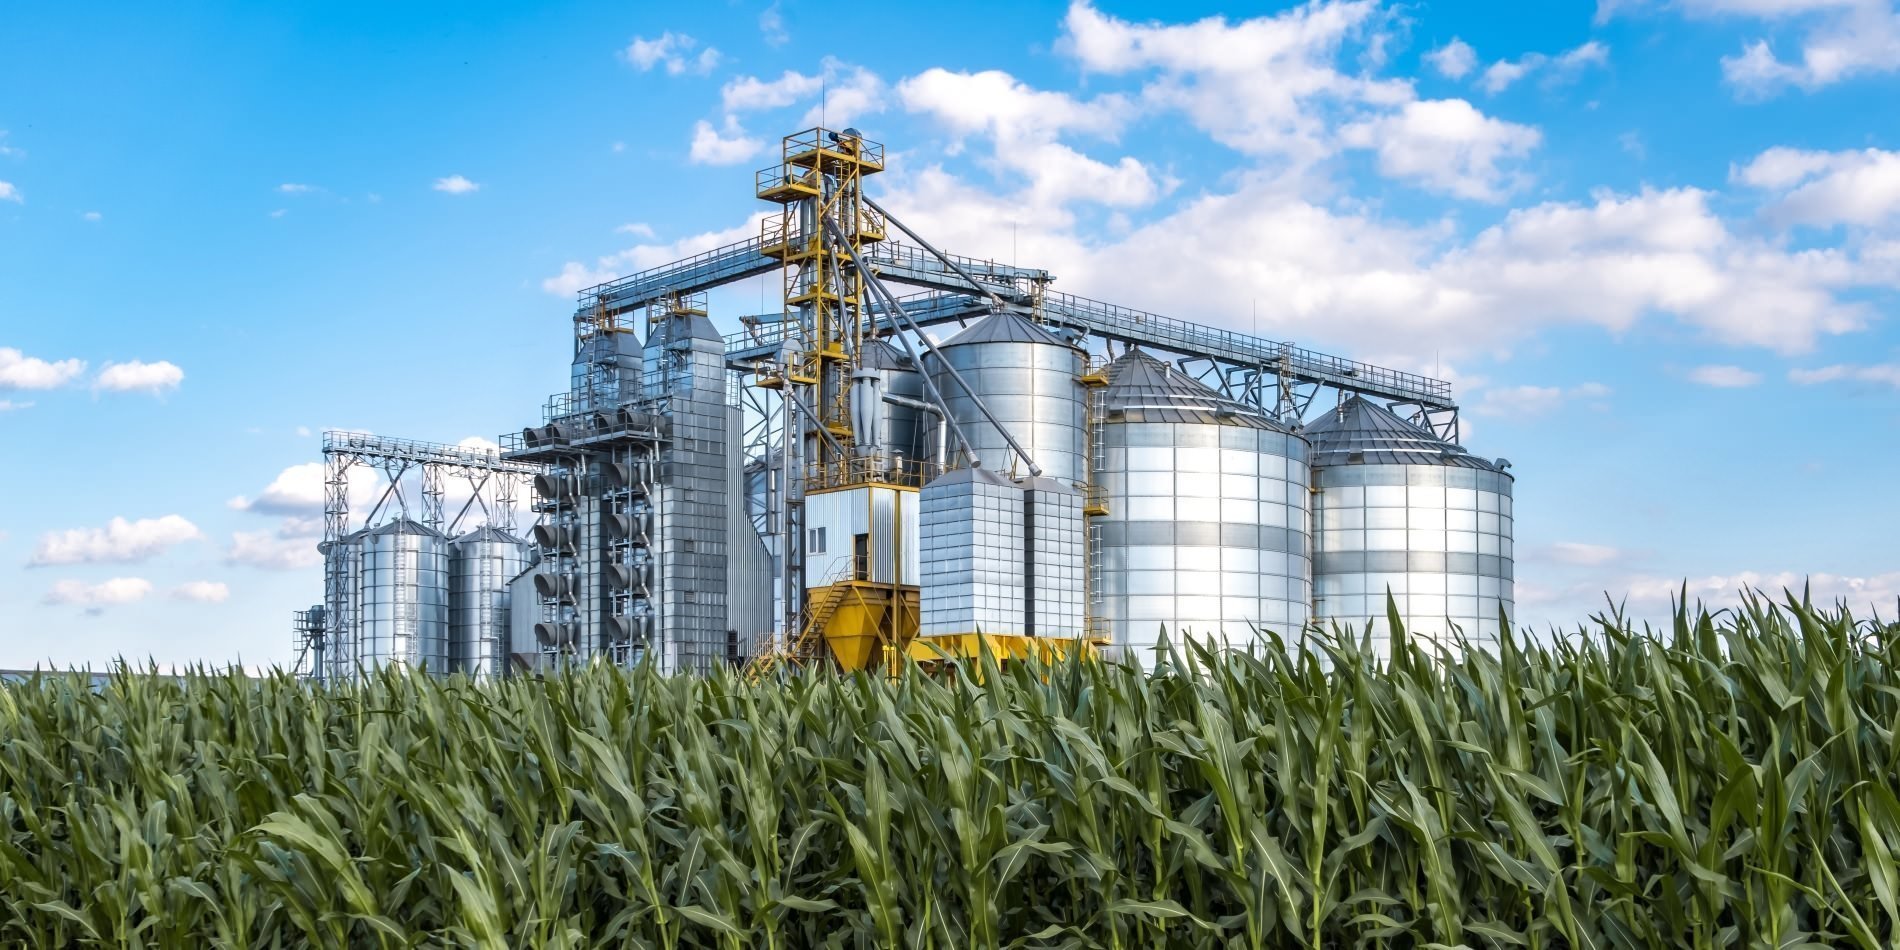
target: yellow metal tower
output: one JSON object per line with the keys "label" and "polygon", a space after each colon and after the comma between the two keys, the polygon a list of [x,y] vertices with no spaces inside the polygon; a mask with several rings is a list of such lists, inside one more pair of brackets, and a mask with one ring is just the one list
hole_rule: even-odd
{"label": "yellow metal tower", "polygon": [[859,357],[875,332],[864,279],[850,260],[853,253],[884,239],[884,220],[862,199],[862,178],[883,170],[883,147],[852,130],[812,129],[784,138],[781,162],[757,174],[757,197],[781,205],[781,213],[763,222],[761,252],[783,262],[785,316],[783,356],[758,376],[755,384],[782,391],[787,422],[800,436],[787,442],[800,457],[786,461],[786,475],[803,489],[787,493],[788,516],[796,529],[785,534],[787,570],[801,569],[803,607],[777,647],[753,666],[756,673],[778,662],[810,662],[828,655],[846,670],[895,663],[918,628],[917,546],[905,543],[906,528],[915,537],[917,490],[927,478],[923,463],[903,459],[881,444],[882,391],[876,373],[864,369]]}

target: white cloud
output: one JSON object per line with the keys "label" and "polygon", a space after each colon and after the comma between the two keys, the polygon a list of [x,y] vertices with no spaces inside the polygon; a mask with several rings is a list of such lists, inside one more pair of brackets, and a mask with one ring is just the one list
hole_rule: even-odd
{"label": "white cloud", "polygon": [[703,119],[696,123],[688,157],[693,163],[718,166],[738,164],[754,158],[765,146],[761,140],[746,135],[735,117],[728,115],[725,120],[723,133]]}
{"label": "white cloud", "polygon": [[281,218],[287,214],[287,209],[276,209],[268,213],[269,217],[274,219]]}
{"label": "white cloud", "polygon": [[0,399],[0,412],[24,410],[32,407],[36,404],[32,401],[22,401],[18,402],[10,400]]}
{"label": "white cloud", "polygon": [[1540,53],[1529,53],[1515,61],[1501,60],[1486,69],[1479,80],[1480,87],[1487,93],[1496,94],[1533,72],[1545,72],[1548,82],[1563,82],[1574,78],[1583,69],[1589,66],[1600,66],[1607,63],[1608,47],[1595,39],[1553,57]]}
{"label": "white cloud", "polygon": [[222,603],[228,599],[230,592],[227,584],[222,582],[202,581],[190,581],[172,588],[171,595],[174,599],[206,603]]}
{"label": "white cloud", "polygon": [[698,41],[688,35],[667,31],[655,39],[635,38],[622,52],[623,58],[642,72],[661,67],[670,75],[693,74],[703,75],[712,71],[723,58],[714,47],[706,47],[694,53],[699,46]]}
{"label": "white cloud", "polygon": [[304,194],[317,190],[316,186],[300,183],[284,183],[277,186],[276,190],[281,193],[286,194]]}
{"label": "white cloud", "polygon": [[1601,566],[1627,559],[1628,553],[1614,547],[1605,545],[1575,542],[1557,542],[1533,549],[1530,553],[1533,559],[1575,566]]}
{"label": "white cloud", "polygon": [[437,179],[432,186],[434,190],[454,195],[461,195],[471,193],[479,190],[481,186],[460,174],[456,174],[445,178]]}
{"label": "white cloud", "polygon": [[81,213],[80,217],[85,221],[90,222],[98,222],[102,220],[102,214],[97,211],[87,211]]}
{"label": "white cloud", "polygon": [[135,360],[122,363],[108,363],[101,370],[93,384],[93,389],[116,392],[130,392],[139,391],[155,394],[178,388],[185,375],[181,368],[167,361],[148,363]]}
{"label": "white cloud", "polygon": [[881,78],[863,67],[849,65],[828,57],[824,62],[825,83],[821,100],[811,106],[801,119],[800,125],[806,127],[844,128],[853,125],[866,117],[883,111],[886,88]]}
{"label": "white cloud", "polygon": [[294,431],[297,436],[301,438],[305,438],[309,437],[313,434],[311,429],[306,426],[297,426]]}
{"label": "white cloud", "polygon": [[1510,387],[1496,387],[1486,389],[1472,411],[1480,415],[1524,419],[1536,418],[1552,412],[1566,404],[1584,402],[1600,409],[1605,407],[1602,401],[1611,394],[1610,388],[1600,383],[1588,382],[1571,387],[1523,385]]}
{"label": "white cloud", "polygon": [[0,346],[0,389],[31,390],[56,388],[68,384],[85,371],[86,363],[78,358],[52,361],[26,356],[21,350]]}
{"label": "white cloud", "polygon": [[1800,385],[1811,385],[1835,382],[1858,382],[1885,385],[1900,389],[1900,364],[1891,363],[1870,365],[1848,365],[1840,364],[1811,369],[1792,369],[1789,373],[1789,380]]}
{"label": "white cloud", "polygon": [[89,585],[83,582],[69,579],[56,582],[44,597],[42,602],[52,605],[75,605],[93,608],[137,602],[150,594],[153,588],[150,582],[141,578],[120,577]]}
{"label": "white cloud", "polygon": [[0,129],[0,157],[24,158],[26,153],[19,148],[7,145],[5,141],[8,134],[8,130]]}
{"label": "white cloud", "polygon": [[776,80],[763,80],[753,76],[741,76],[728,81],[721,89],[722,107],[730,113],[786,107],[818,93],[825,80],[822,75],[809,75],[787,70]]}
{"label": "white cloud", "polygon": [[1826,573],[1804,575],[1789,571],[1775,572],[1741,571],[1730,574],[1683,578],[1644,576],[1630,578],[1614,589],[1626,591],[1631,603],[1655,607],[1665,606],[1685,588],[1691,604],[1700,601],[1714,607],[1738,603],[1742,589],[1760,590],[1779,600],[1784,590],[1799,596],[1806,585],[1817,604],[1830,606],[1844,601],[1849,608],[1863,614],[1874,608],[1891,618],[1900,590],[1900,571],[1864,576],[1839,575]]}
{"label": "white cloud", "polygon": [[1719,388],[1743,388],[1753,386],[1762,380],[1761,374],[1731,365],[1705,365],[1694,368],[1689,374],[1689,379],[1698,384]]}
{"label": "white cloud", "polygon": [[325,519],[319,515],[313,516],[294,516],[283,518],[276,533],[280,539],[321,537],[325,530]]}
{"label": "white cloud", "polygon": [[780,46],[789,41],[790,37],[786,29],[778,0],[775,0],[759,14],[758,25],[764,40],[768,45]]}
{"label": "white cloud", "polygon": [[159,555],[175,545],[204,538],[198,528],[182,516],[173,514],[151,519],[128,520],[122,517],[114,517],[105,528],[83,528],[47,533],[42,536],[28,562],[29,566],[43,566],[90,563],[138,563]]}
{"label": "white cloud", "polygon": [[1476,66],[1477,60],[1474,48],[1455,36],[1449,43],[1425,54],[1424,59],[1430,65],[1441,75],[1454,80],[1462,78],[1471,72]]}
{"label": "white cloud", "polygon": [[994,145],[990,165],[1020,175],[1028,181],[1023,198],[1026,216],[1034,216],[1034,209],[1051,208],[1080,198],[1115,207],[1134,207],[1151,203],[1164,189],[1143,163],[1126,155],[1113,164],[1095,160],[1056,139],[1066,132],[1112,137],[1132,116],[1131,104],[1119,94],[1083,101],[1062,93],[1037,90],[998,70],[970,73],[933,68],[898,84],[897,93],[907,110],[932,117],[957,138],[979,134],[989,137]]}
{"label": "white cloud", "polygon": [[1408,81],[1376,79],[1340,71],[1334,64],[1348,43],[1360,43],[1369,54],[1382,45],[1390,12],[1372,0],[1307,3],[1276,14],[1232,22],[1217,16],[1185,24],[1134,23],[1103,14],[1086,1],[1070,5],[1062,45],[1087,72],[1123,74],[1152,70],[1160,74],[1141,89],[1143,106],[1178,110],[1222,144],[1251,155],[1280,157],[1302,165],[1330,154],[1324,112],[1327,107],[1390,107],[1416,98]]}
{"label": "white cloud", "polygon": [[23,203],[23,196],[16,186],[9,182],[0,179],[0,200],[9,201],[16,203]]}
{"label": "white cloud", "polygon": [[[1744,100],[1766,98],[1790,86],[1810,91],[1855,77],[1900,72],[1900,12],[1892,0],[1676,0],[1668,5],[1690,17],[1754,19],[1799,33],[1797,58],[1786,60],[1778,57],[1767,38],[1747,41],[1740,52],[1721,59],[1724,78]],[[1598,20],[1604,20],[1621,10],[1652,5],[1639,0],[1604,1],[1599,4]]]}
{"label": "white cloud", "polygon": [[1768,149],[1744,166],[1731,166],[1730,180],[1780,194],[1766,209],[1766,214],[1778,223],[1823,226],[1842,224],[1873,226],[1900,219],[1900,152],[1871,149],[1829,152],[1776,147]]}
{"label": "white cloud", "polygon": [[636,222],[620,225],[614,229],[616,233],[622,233],[649,240],[656,238],[656,233],[652,227],[645,223]]}
{"label": "white cloud", "polygon": [[[325,504],[325,465],[320,462],[307,462],[284,468],[255,499],[243,496],[231,498],[226,505],[233,509],[261,514],[309,517],[321,515]],[[380,489],[381,479],[375,471],[363,466],[353,466],[347,471],[347,500],[353,509],[374,499]]]}
{"label": "white cloud", "polygon": [[249,566],[269,570],[303,570],[321,565],[321,556],[318,552],[316,541],[309,538],[280,538],[265,532],[233,532],[225,557],[227,563]]}
{"label": "white cloud", "polygon": [[1499,162],[1528,155],[1542,140],[1538,129],[1486,116],[1462,99],[1413,101],[1404,105],[1398,112],[1343,126],[1339,139],[1348,146],[1376,150],[1382,175],[1415,181],[1428,189],[1475,200],[1500,201],[1515,183],[1499,166]]}

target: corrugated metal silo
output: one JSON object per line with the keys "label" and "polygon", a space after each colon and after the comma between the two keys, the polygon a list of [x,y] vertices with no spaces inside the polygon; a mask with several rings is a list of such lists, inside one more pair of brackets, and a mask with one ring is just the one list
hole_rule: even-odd
{"label": "corrugated metal silo", "polygon": [[1133,350],[1110,364],[1104,401],[1102,452],[1096,475],[1109,513],[1100,522],[1098,595],[1108,635],[1124,657],[1145,663],[1163,624],[1177,644],[1181,634],[1243,646],[1252,644],[1256,626],[1295,635],[1307,620],[1310,574],[1307,501],[1307,443],[1296,432],[1250,407],[1228,399],[1148,354]]}
{"label": "corrugated metal silo", "polygon": [[1324,623],[1338,621],[1362,632],[1370,625],[1374,644],[1383,651],[1389,639],[1385,597],[1389,588],[1409,632],[1426,638],[1447,638],[1454,623],[1469,640],[1494,643],[1499,635],[1499,612],[1513,613],[1512,478],[1495,464],[1471,456],[1462,448],[1360,396],[1353,396],[1304,427],[1314,453],[1315,617]]}
{"label": "corrugated metal silo", "polygon": [[361,533],[361,614],[356,661],[366,670],[389,664],[418,666],[425,664],[430,672],[447,673],[452,667],[448,625],[448,541],[441,532],[409,519],[396,519]]}
{"label": "corrugated metal silo", "polygon": [[1011,453],[1007,441],[976,407],[976,403],[941,364],[946,362],[982,396],[982,401],[1042,468],[1042,475],[1073,486],[1086,479],[1085,394],[1080,380],[1085,360],[1084,352],[1014,312],[998,312],[986,317],[937,347],[942,361],[933,354],[923,357],[932,379],[984,467],[994,470],[1005,470]]}
{"label": "corrugated metal silo", "polygon": [[[877,373],[882,393],[901,397],[920,403],[924,398],[923,380],[918,368],[912,360],[886,341],[870,340],[865,343],[860,358],[860,369]],[[882,408],[879,443],[888,458],[893,454],[901,454],[904,459],[913,460],[931,455],[931,451],[927,444],[928,427],[919,410],[911,406],[886,402]]]}
{"label": "corrugated metal silo", "polygon": [[452,540],[449,551],[449,629],[454,669],[482,679],[501,675],[506,666],[505,654],[510,637],[511,605],[509,583],[527,567],[527,543],[498,528],[486,526]]}

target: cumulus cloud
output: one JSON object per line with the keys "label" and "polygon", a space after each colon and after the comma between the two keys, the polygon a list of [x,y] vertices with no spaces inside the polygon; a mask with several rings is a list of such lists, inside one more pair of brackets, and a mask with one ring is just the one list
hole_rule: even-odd
{"label": "cumulus cloud", "polygon": [[186,582],[173,588],[171,594],[173,599],[205,603],[222,603],[228,599],[230,592],[228,586],[223,582],[201,581]]}
{"label": "cumulus cloud", "polygon": [[1702,385],[1719,388],[1742,388],[1754,386],[1762,380],[1761,374],[1731,365],[1702,365],[1689,371],[1689,380]]}
{"label": "cumulus cloud", "polygon": [[1343,126],[1339,139],[1350,147],[1376,150],[1381,173],[1391,178],[1413,180],[1429,190],[1481,201],[1500,201],[1517,181],[1499,167],[1501,162],[1526,156],[1541,142],[1541,133],[1535,128],[1488,117],[1462,99],[1414,101],[1406,104],[1397,112]]}
{"label": "cumulus cloud", "polygon": [[1423,59],[1441,75],[1454,80],[1462,78],[1474,70],[1477,62],[1476,53],[1473,47],[1455,36],[1450,42],[1425,54]]}
{"label": "cumulus cloud", "polygon": [[23,203],[23,195],[14,184],[0,179],[0,201],[10,201],[16,203]]}
{"label": "cumulus cloud", "polygon": [[203,538],[197,526],[176,514],[149,519],[129,520],[116,516],[103,528],[84,528],[45,533],[40,539],[28,563],[32,566],[41,566],[92,563],[132,563],[141,562],[163,553],[174,545]]}
{"label": "cumulus cloud", "polygon": [[118,577],[94,584],[69,579],[56,582],[43,597],[43,602],[50,605],[74,605],[94,608],[138,602],[151,593],[153,585],[145,579],[132,577]]}
{"label": "cumulus cloud", "polygon": [[432,189],[454,195],[463,195],[478,191],[481,185],[459,174],[455,174],[448,177],[437,179],[432,186]]}
{"label": "cumulus cloud", "polygon": [[1515,61],[1501,60],[1486,68],[1479,81],[1479,85],[1486,93],[1497,94],[1530,74],[1541,72],[1549,83],[1563,82],[1573,79],[1586,67],[1607,64],[1609,48],[1598,41],[1591,40],[1554,57],[1540,53],[1529,53]]}
{"label": "cumulus cloud", "polygon": [[775,0],[761,12],[758,19],[758,25],[763,39],[768,45],[779,46],[789,41],[790,35],[786,29],[778,0]]}
{"label": "cumulus cloud", "polygon": [[52,361],[26,356],[21,350],[0,346],[0,389],[31,390],[56,388],[70,383],[84,372],[87,363],[77,358]]}
{"label": "cumulus cloud", "polygon": [[693,74],[704,75],[716,68],[723,56],[711,46],[700,49],[698,41],[689,35],[667,31],[652,39],[635,37],[622,52],[623,59],[643,73],[659,67],[670,75]]}
{"label": "cumulus cloud", "polygon": [[1713,608],[1738,604],[1742,589],[1759,590],[1778,598],[1785,590],[1799,596],[1806,586],[1816,603],[1827,605],[1844,602],[1850,609],[1864,613],[1877,608],[1884,616],[1893,617],[1896,600],[1900,598],[1900,571],[1860,576],[1823,573],[1805,575],[1789,571],[1770,572],[1741,571],[1733,573],[1684,578],[1641,576],[1630,578],[1617,588],[1626,592],[1632,604],[1661,607],[1680,595],[1685,586],[1691,603],[1700,601]]}
{"label": "cumulus cloud", "polygon": [[1598,382],[1588,382],[1570,387],[1542,386],[1528,385],[1487,388],[1473,409],[1478,415],[1522,419],[1536,418],[1550,413],[1567,404],[1582,403],[1600,409],[1605,408],[1604,400],[1611,395],[1611,388]]}
{"label": "cumulus cloud", "polygon": [[764,149],[763,140],[747,135],[733,116],[727,116],[722,130],[703,120],[696,122],[689,152],[689,159],[696,164],[719,166],[737,164],[750,161]]}
{"label": "cumulus cloud", "polygon": [[321,559],[315,540],[308,538],[281,538],[267,532],[234,532],[225,555],[226,563],[270,570],[303,570],[320,566]]}
{"label": "cumulus cloud", "polygon": [[1764,212],[1778,223],[1829,226],[1837,224],[1872,226],[1900,220],[1900,153],[1873,148],[1832,152],[1777,147],[1768,149],[1744,165],[1730,167],[1730,180],[1777,195]]}
{"label": "cumulus cloud", "polygon": [[[261,514],[311,518],[322,515],[325,502],[325,468],[322,462],[307,462],[284,468],[256,497],[236,496],[226,503],[231,509]],[[380,486],[380,478],[374,470],[361,466],[349,468],[346,476],[348,501],[353,508],[373,500]]]}
{"label": "cumulus cloud", "polygon": [[134,360],[121,363],[107,363],[94,380],[93,387],[95,391],[160,393],[178,388],[185,375],[181,368],[168,361],[161,361],[149,363]]}

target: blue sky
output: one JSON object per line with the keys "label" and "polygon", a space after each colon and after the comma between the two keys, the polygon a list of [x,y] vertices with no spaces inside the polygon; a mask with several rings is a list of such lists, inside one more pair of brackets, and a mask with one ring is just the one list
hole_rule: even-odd
{"label": "blue sky", "polygon": [[[1579,620],[1609,590],[1652,612],[1680,582],[1717,601],[1741,584],[1814,581],[1817,592],[1892,609],[1900,590],[1892,484],[1900,437],[1900,14],[1891,0],[1647,0],[1534,4],[973,3],[953,15],[783,0],[777,3],[490,5],[112,5],[8,4],[0,22],[0,576],[0,666],[97,663],[116,655],[261,664],[290,658],[289,611],[320,596],[314,551],[316,433],[331,426],[449,442],[519,428],[565,380],[573,289],[750,232],[752,171],[817,112],[887,143],[892,161],[873,192],[953,251],[1048,267],[1063,289],[1453,379],[1475,451],[1515,463],[1521,620]],[[716,320],[756,309],[768,291],[753,283],[714,296]]]}

